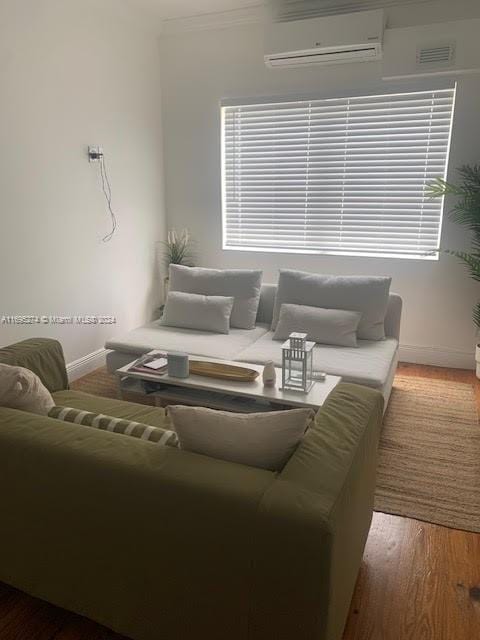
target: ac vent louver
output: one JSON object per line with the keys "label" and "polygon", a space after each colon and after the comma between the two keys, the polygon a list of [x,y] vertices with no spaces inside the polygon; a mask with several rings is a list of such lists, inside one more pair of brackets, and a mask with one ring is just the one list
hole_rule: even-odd
{"label": "ac vent louver", "polygon": [[417,66],[422,67],[434,67],[441,66],[439,67],[449,66],[453,64],[455,60],[455,45],[452,43],[435,46],[422,46],[417,51]]}

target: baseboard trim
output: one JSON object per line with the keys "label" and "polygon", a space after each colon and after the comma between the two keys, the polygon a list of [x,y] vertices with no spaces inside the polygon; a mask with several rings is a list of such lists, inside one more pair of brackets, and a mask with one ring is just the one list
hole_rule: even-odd
{"label": "baseboard trim", "polygon": [[71,382],[91,372],[100,367],[105,366],[107,350],[102,348],[78,359],[68,364],[66,368],[69,381]]}
{"label": "baseboard trim", "polygon": [[401,344],[399,350],[401,362],[420,364],[451,368],[455,368],[472,370],[475,369],[475,356],[474,351],[468,352],[453,349],[424,346]]}

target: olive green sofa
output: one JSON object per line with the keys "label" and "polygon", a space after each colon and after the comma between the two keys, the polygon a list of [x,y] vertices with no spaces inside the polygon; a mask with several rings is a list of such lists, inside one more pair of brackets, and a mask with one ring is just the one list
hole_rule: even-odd
{"label": "olive green sofa", "polygon": [[[343,631],[372,516],[378,441],[384,400],[378,390],[342,383],[331,395],[293,457],[280,474],[226,462],[121,435],[101,431],[0,407],[0,580],[37,597],[86,616],[136,640],[248,640],[340,640]],[[77,407],[161,426],[167,423],[162,409],[69,391],[61,345],[53,340],[29,340],[0,350],[0,362],[27,366],[39,374],[59,405]]]}

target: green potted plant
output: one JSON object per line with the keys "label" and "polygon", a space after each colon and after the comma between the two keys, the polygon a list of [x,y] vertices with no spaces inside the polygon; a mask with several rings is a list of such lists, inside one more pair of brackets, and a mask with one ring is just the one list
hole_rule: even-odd
{"label": "green potted plant", "polygon": [[[468,268],[471,278],[480,283],[480,165],[464,165],[458,169],[459,179],[458,183],[454,184],[438,178],[429,186],[429,196],[434,197],[442,197],[449,194],[457,198],[455,205],[449,213],[450,218],[455,222],[469,229],[472,233],[472,248],[470,252],[447,249],[445,252],[458,258]],[[480,301],[473,308],[473,320],[478,331],[480,329]],[[476,376],[480,379],[480,345],[477,341],[476,350]]]}
{"label": "green potted plant", "polygon": [[167,240],[160,243],[162,247],[162,255],[167,274],[164,278],[164,300],[168,294],[169,282],[169,277],[168,273],[170,264],[175,264],[187,266],[193,266],[193,244],[188,229],[177,232],[174,228],[167,232]]}

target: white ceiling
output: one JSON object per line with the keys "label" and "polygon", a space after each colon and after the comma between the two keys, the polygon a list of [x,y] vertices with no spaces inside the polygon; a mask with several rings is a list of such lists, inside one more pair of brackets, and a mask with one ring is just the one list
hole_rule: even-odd
{"label": "white ceiling", "polygon": [[198,15],[242,9],[262,4],[262,0],[130,0],[130,4],[134,4],[141,8],[157,15],[161,20],[189,17]]}

